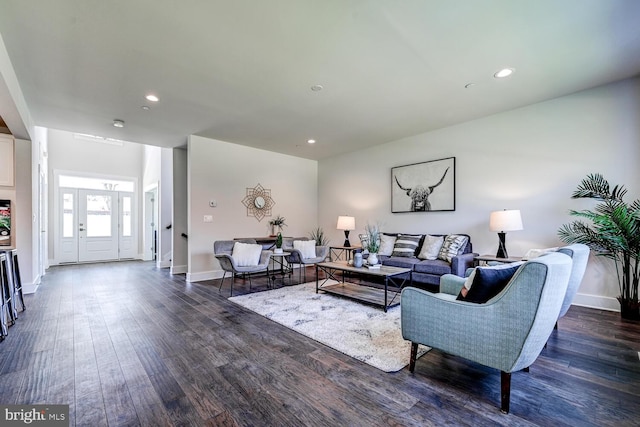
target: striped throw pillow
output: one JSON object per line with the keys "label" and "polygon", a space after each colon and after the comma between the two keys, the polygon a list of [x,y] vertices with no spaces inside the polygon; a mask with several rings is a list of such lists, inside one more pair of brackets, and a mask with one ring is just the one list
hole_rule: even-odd
{"label": "striped throw pillow", "polygon": [[439,253],[438,258],[439,259],[446,261],[450,263],[453,257],[457,256],[459,252],[465,248],[468,242],[468,237],[460,235],[447,235],[441,248]]}
{"label": "striped throw pillow", "polygon": [[408,235],[400,234],[397,238],[394,245],[392,256],[401,257],[414,257],[422,237],[421,235]]}

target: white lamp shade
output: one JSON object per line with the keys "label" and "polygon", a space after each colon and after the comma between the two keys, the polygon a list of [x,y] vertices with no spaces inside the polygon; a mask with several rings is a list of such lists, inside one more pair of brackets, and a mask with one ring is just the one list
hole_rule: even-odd
{"label": "white lamp shade", "polygon": [[355,218],[350,216],[339,216],[338,218],[337,225],[337,229],[340,230],[355,230]]}
{"label": "white lamp shade", "polygon": [[489,227],[491,231],[503,232],[508,231],[513,231],[522,230],[523,226],[520,211],[518,210],[503,210],[501,211],[495,211],[490,214],[490,222]]}

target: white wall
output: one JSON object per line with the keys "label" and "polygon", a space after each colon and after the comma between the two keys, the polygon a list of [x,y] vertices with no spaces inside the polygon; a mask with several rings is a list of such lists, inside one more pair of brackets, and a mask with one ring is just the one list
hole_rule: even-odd
{"label": "white wall", "polygon": [[[256,237],[269,235],[268,221],[272,218],[267,217],[258,222],[255,217],[247,216],[247,209],[241,202],[245,198],[247,188],[254,188],[258,183],[270,191],[275,204],[271,214],[284,216],[288,225],[284,230],[285,235],[308,235],[317,224],[317,162],[191,135],[188,142],[188,165],[189,171],[188,186],[189,200],[188,205],[189,229],[188,234],[189,260],[187,280],[196,281],[221,276],[222,272],[213,254],[213,241],[241,237]],[[213,215],[213,223],[203,223],[203,215]],[[217,200],[217,208],[209,207],[209,200]]]}
{"label": "white wall", "polygon": [[[487,229],[490,211],[506,208],[521,210],[525,230],[507,233],[507,246],[510,255],[522,255],[530,248],[562,245],[556,233],[561,224],[571,222],[568,210],[587,208],[587,202],[570,199],[572,192],[588,173],[602,173],[611,183],[626,184],[629,200],[639,198],[640,191],[640,79],[632,79],[458,125],[404,139],[361,151],[319,161],[319,221],[334,243],[341,241],[341,232],[335,229],[337,216],[341,214],[355,214],[357,230],[353,234],[360,233],[368,221],[383,223],[383,230],[397,232],[447,233],[457,232],[471,234],[475,252],[493,254],[497,248],[497,235]],[[391,180],[389,171],[393,167],[452,156],[456,158],[456,212],[437,212],[392,214],[390,207]],[[592,256],[584,280],[574,303],[617,310],[618,285],[607,261]]]}
{"label": "white wall", "polygon": [[[172,159],[173,154],[172,149],[145,145],[144,150],[143,183],[142,189],[146,189],[156,184],[158,188],[158,220],[157,229],[158,233],[157,252],[157,260],[156,264],[160,268],[170,267],[171,263],[172,249],[172,235],[171,230],[165,227],[172,224],[173,170]],[[144,222],[141,222],[141,226],[140,230],[143,230]],[[144,247],[150,246],[150,243],[145,242]]]}
{"label": "white wall", "polygon": [[158,267],[167,268],[171,266],[172,254],[172,230],[166,228],[173,225],[173,150],[168,148],[161,148],[161,162],[160,189],[160,201],[159,212],[160,216],[159,233],[160,238],[159,247],[159,258]]}
{"label": "white wall", "polygon": [[25,293],[35,292],[39,283],[37,250],[37,241],[33,240],[37,237],[37,217],[33,215],[32,202],[32,171],[31,166],[32,162],[31,141],[15,139],[16,159],[16,191],[14,221],[12,227],[15,231],[15,246],[18,250],[21,278]]}
{"label": "white wall", "polygon": [[[55,264],[54,232],[54,220],[55,216],[54,207],[58,205],[55,200],[55,184],[54,175],[55,171],[79,172],[90,176],[95,175],[116,178],[121,177],[134,178],[139,186],[142,179],[144,145],[124,142],[122,146],[89,141],[74,138],[73,133],[49,128],[48,138],[49,200],[49,254],[51,258],[50,262]],[[139,219],[142,213],[142,203],[138,204]],[[143,230],[138,230],[139,241]],[[139,195],[142,190],[138,188]]]}
{"label": "white wall", "polygon": [[172,247],[173,253],[171,265],[171,274],[178,274],[187,273],[188,269],[188,240],[182,234],[188,234],[188,187],[187,183],[188,167],[188,161],[187,150],[182,148],[173,148],[173,183],[172,218],[173,222],[172,227]]}

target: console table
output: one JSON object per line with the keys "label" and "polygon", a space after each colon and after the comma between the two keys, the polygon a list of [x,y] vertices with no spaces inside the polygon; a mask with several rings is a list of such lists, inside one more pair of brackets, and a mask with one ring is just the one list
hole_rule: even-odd
{"label": "console table", "polygon": [[267,236],[265,237],[248,237],[234,238],[233,240],[239,241],[246,240],[251,240],[249,239],[255,240],[257,244],[261,244],[262,245],[264,249],[270,249],[274,247],[276,242],[277,236]]}

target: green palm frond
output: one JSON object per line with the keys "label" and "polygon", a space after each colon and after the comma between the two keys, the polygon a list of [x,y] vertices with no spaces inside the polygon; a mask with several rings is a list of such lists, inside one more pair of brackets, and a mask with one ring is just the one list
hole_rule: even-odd
{"label": "green palm frond", "polygon": [[622,198],[628,193],[624,186],[616,185],[612,188],[604,177],[599,174],[589,174],[580,184],[571,198],[589,198],[597,202],[592,210],[570,211],[570,215],[581,219],[559,227],[558,235],[562,241],[569,243],[582,243],[588,245],[596,254],[613,260],[616,264],[620,289],[620,299],[634,303],[638,303],[638,284],[640,280],[640,199],[634,201],[628,205]]}
{"label": "green palm frond", "polygon": [[600,173],[595,173],[587,176],[573,193],[572,198],[590,198],[598,200],[608,200],[612,199],[617,200],[621,200],[628,191],[622,186],[615,186],[612,191],[608,182]]}

